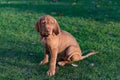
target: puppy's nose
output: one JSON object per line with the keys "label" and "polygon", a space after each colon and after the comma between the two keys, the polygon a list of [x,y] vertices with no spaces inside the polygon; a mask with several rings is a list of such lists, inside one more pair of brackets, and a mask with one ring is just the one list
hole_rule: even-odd
{"label": "puppy's nose", "polygon": [[50,31],[49,27],[46,31],[49,32],[50,32]]}

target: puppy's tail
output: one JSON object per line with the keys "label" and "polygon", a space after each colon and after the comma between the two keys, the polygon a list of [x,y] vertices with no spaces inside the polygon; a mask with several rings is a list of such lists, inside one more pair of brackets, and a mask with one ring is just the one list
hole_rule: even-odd
{"label": "puppy's tail", "polygon": [[[100,52],[91,51],[93,52],[91,52],[84,56],[80,56],[82,57],[78,60],[82,60],[88,57],[96,54]],[[78,67],[78,65],[73,63],[71,65],[74,67]]]}
{"label": "puppy's tail", "polygon": [[93,51],[91,52],[86,55],[82,56],[80,60],[82,60],[90,56],[97,54],[98,52]]}

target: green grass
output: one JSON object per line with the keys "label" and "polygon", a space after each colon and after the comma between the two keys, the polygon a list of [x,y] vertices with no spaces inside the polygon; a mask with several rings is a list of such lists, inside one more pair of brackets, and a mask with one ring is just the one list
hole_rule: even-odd
{"label": "green grass", "polygon": [[[119,0],[113,1],[115,0],[92,0],[94,1],[88,0],[60,0],[56,3],[51,2],[51,0],[40,0],[36,1],[32,0],[28,1],[20,0],[0,0],[0,80],[120,80],[120,68],[119,70],[120,64],[120,10],[120,2]],[[39,35],[35,30],[34,25],[36,21],[40,16],[44,15],[47,14],[51,15],[56,18],[60,25],[61,29],[65,30],[71,33],[77,40],[81,47],[82,51],[91,50],[99,51],[100,54],[90,57],[82,61],[77,62],[78,66],[77,68],[70,66],[72,65],[67,65],[63,67],[58,66],[59,69],[55,76],[51,77],[46,76],[46,72],[49,68],[49,64],[47,64],[43,66],[39,66],[39,62],[43,59],[43,47],[39,40]],[[91,65],[94,64],[94,66]]]}

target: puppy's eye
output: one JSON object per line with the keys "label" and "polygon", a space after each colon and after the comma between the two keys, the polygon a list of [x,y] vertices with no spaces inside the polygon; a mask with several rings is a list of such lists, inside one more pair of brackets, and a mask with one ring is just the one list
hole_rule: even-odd
{"label": "puppy's eye", "polygon": [[54,24],[54,21],[51,21],[51,24]]}
{"label": "puppy's eye", "polygon": [[46,22],[45,21],[41,21],[41,24],[45,24]]}

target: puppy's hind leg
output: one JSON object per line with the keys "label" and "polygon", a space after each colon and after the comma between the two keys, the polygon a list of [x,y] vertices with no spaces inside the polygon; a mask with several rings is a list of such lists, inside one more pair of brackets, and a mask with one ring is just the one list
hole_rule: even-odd
{"label": "puppy's hind leg", "polygon": [[68,60],[64,61],[60,61],[59,60],[58,65],[63,66],[70,63],[70,61],[66,61]]}
{"label": "puppy's hind leg", "polygon": [[79,61],[81,56],[80,55],[78,52],[73,55],[67,58],[69,59],[62,61],[60,61],[59,60],[58,65],[63,66],[67,64],[69,64],[73,62]]}

